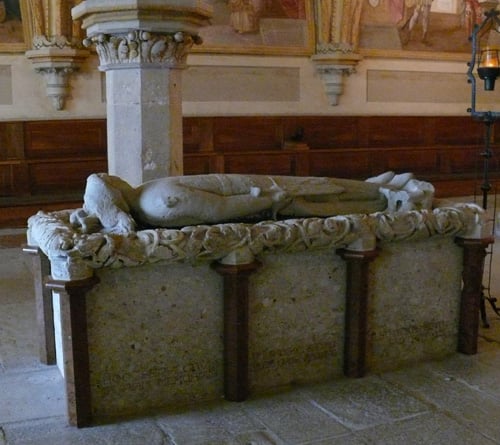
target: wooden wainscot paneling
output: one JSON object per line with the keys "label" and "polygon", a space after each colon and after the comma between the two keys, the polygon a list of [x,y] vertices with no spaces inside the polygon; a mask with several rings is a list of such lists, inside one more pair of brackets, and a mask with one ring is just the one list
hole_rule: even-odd
{"label": "wooden wainscot paneling", "polygon": [[24,141],[23,126],[22,122],[0,122],[0,161],[16,160],[20,160],[24,159]]}
{"label": "wooden wainscot paneling", "polygon": [[50,193],[68,193],[75,192],[82,195],[85,187],[87,177],[92,173],[105,171],[107,170],[106,161],[99,159],[87,159],[76,160],[61,160],[50,162],[39,162],[30,164],[30,185],[33,194]]}
{"label": "wooden wainscot paneling", "polygon": [[25,125],[25,151],[27,159],[67,158],[74,157],[106,155],[107,140],[106,123],[104,120],[66,120],[62,121],[45,121],[27,122]]}
{"label": "wooden wainscot paneling", "polygon": [[365,178],[374,175],[378,171],[383,171],[385,167],[379,169],[375,168],[375,164],[372,151],[354,149],[351,151],[345,150],[312,150],[310,153],[310,174],[314,176],[349,177],[354,178]]}
{"label": "wooden wainscot paneling", "polygon": [[204,152],[213,152],[213,122],[214,122],[213,118],[183,118],[183,149],[185,154]]}
{"label": "wooden wainscot paneling", "polygon": [[399,172],[410,171],[416,174],[425,174],[434,171],[439,171],[439,161],[438,150],[431,148],[429,149],[415,148],[410,150],[398,149],[387,150],[385,154],[387,170],[393,170]]}
{"label": "wooden wainscot paneling", "polygon": [[360,136],[364,130],[360,126],[359,118],[355,117],[312,117],[294,117],[286,119],[284,127],[284,136],[285,140],[289,140],[299,133],[301,133],[303,142],[311,149],[354,148],[359,147]]}
{"label": "wooden wainscot paneling", "polygon": [[[427,180],[435,184],[437,196],[471,195],[479,189],[482,177],[485,127],[483,123],[475,121],[468,116],[239,116],[233,117],[187,117],[183,119],[184,174],[231,173],[329,176],[362,179],[390,170],[399,173],[409,171],[416,173],[419,179]],[[58,205],[62,202],[80,202],[88,175],[98,171],[107,171],[106,138],[106,119],[63,120],[18,122],[0,122],[0,206],[4,215],[21,215],[20,206],[31,206],[30,210]],[[498,154],[500,135],[493,127],[492,142],[493,156],[489,163],[490,180],[494,188],[500,183],[500,164]]]}
{"label": "wooden wainscot paneling", "polygon": [[282,119],[273,117],[247,117],[225,118],[214,118],[213,141],[213,147],[216,152],[233,152],[237,153],[255,151],[259,151],[280,150],[283,142],[282,131]]}
{"label": "wooden wainscot paneling", "polygon": [[[463,146],[461,147],[449,147],[440,150],[441,160],[442,166],[441,170],[443,173],[458,174],[473,174],[482,172],[482,165],[483,159],[481,155],[482,147],[474,146]],[[493,169],[499,172],[498,163],[495,159]]]}
{"label": "wooden wainscot paneling", "polygon": [[29,172],[27,164],[25,162],[20,161],[7,164],[0,163],[0,197],[19,196],[30,195],[29,180]]}
{"label": "wooden wainscot paneling", "polygon": [[226,173],[258,174],[291,175],[295,174],[294,170],[295,166],[293,154],[283,153],[264,153],[254,154],[234,154],[224,156],[224,165]]}
{"label": "wooden wainscot paneling", "polygon": [[389,120],[385,117],[368,117],[363,120],[363,126],[366,130],[366,140],[362,141],[362,146],[388,148],[414,146],[425,146],[432,137],[426,130],[427,119],[418,117],[393,117]]}
{"label": "wooden wainscot paneling", "polygon": [[30,186],[32,195],[47,193],[83,193],[85,186],[86,179],[91,173],[107,170],[106,149],[107,145],[106,122],[102,120],[62,120],[56,121],[25,122],[25,151],[29,168]]}
{"label": "wooden wainscot paneling", "polygon": [[454,146],[463,147],[469,145],[481,146],[484,142],[484,133],[485,129],[483,123],[476,121],[467,116],[463,116],[459,117],[436,117],[432,118],[434,123],[432,144],[442,146]]}
{"label": "wooden wainscot paneling", "polygon": [[27,166],[25,162],[23,125],[22,122],[0,122],[0,196],[24,195],[29,193],[29,186]]}

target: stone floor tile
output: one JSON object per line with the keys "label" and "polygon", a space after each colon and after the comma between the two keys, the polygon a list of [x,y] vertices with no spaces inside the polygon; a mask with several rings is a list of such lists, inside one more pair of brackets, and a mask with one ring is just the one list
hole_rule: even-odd
{"label": "stone floor tile", "polygon": [[390,422],[424,413],[429,411],[429,407],[405,392],[393,387],[375,376],[368,376],[361,379],[344,379],[334,382],[309,388],[307,391],[311,400],[328,413],[340,423],[351,430],[357,430],[366,428],[386,422]]}
{"label": "stone floor tile", "polygon": [[474,386],[461,379],[457,379],[451,376],[432,370],[432,365],[425,365],[396,372],[384,374],[383,378],[388,382],[397,385],[422,400],[432,405],[438,410],[445,413],[460,423],[469,425],[471,429],[481,432],[488,437],[500,438],[500,399],[496,398],[490,394],[480,391]]}
{"label": "stone floor tile", "polygon": [[313,403],[308,398],[301,395],[301,391],[296,391],[285,394],[281,394],[247,401],[244,407],[248,414],[256,418],[272,431],[288,445],[299,444],[309,441],[344,435],[348,430],[338,422],[335,418]]}
{"label": "stone floor tile", "polygon": [[474,389],[488,394],[500,400],[500,374],[498,371],[500,364],[500,359],[497,348],[495,352],[485,352],[482,357],[457,354],[441,361],[432,363],[429,367],[435,374],[447,379],[455,379]]}
{"label": "stone floor tile", "polygon": [[0,249],[1,254],[0,269],[0,304],[16,303],[22,301],[27,301],[34,302],[33,283],[33,277],[31,269],[31,258],[23,254],[21,249]]}
{"label": "stone floor tile", "polygon": [[355,433],[351,433],[347,435],[332,437],[324,439],[317,441],[308,441],[299,445],[368,445],[368,442],[361,438],[355,435]]}
{"label": "stone floor tile", "polygon": [[89,428],[78,429],[67,425],[65,418],[60,418],[41,421],[21,422],[4,426],[7,445],[170,445],[171,443],[154,422],[148,420],[140,421],[124,422],[112,425],[96,426]]}
{"label": "stone floor tile", "polygon": [[[195,442],[184,442],[186,443],[200,445],[288,445],[283,442],[272,433],[264,431],[258,431],[245,433],[226,439],[217,438],[215,439],[211,438]],[[176,445],[180,442],[175,441]]]}
{"label": "stone floor tile", "polygon": [[0,425],[5,425],[6,423],[32,419],[45,418],[53,416],[64,416],[66,411],[65,404],[65,396],[63,379],[59,371],[56,367],[47,367],[42,370],[25,372],[7,373],[0,374],[0,392],[1,396],[0,405]]}
{"label": "stone floor tile", "polygon": [[446,444],[461,445],[495,445],[499,443],[468,427],[460,424],[446,415],[438,413],[427,413],[429,414],[420,415],[413,418],[381,425],[356,433],[357,438],[364,441],[361,443],[372,445],[442,445]]}
{"label": "stone floor tile", "polygon": [[36,317],[35,313],[34,302],[21,302],[17,303],[2,304],[0,312],[0,363],[3,369],[7,371],[15,369],[17,371],[24,369],[38,369],[42,367],[39,361],[38,352]]}
{"label": "stone floor tile", "polygon": [[256,432],[251,432],[238,435],[233,438],[227,445],[287,445],[279,439],[273,434],[269,432],[263,431],[258,431]]}
{"label": "stone floor tile", "polygon": [[[254,434],[265,435],[266,428],[262,423],[247,415],[246,411],[242,409],[242,405],[228,402],[223,402],[219,404],[209,405],[199,409],[194,408],[189,410],[157,417],[157,423],[161,428],[176,445],[201,445],[234,443],[238,444],[238,437],[243,437],[247,434]],[[274,442],[266,442],[261,439],[262,444],[274,444]]]}

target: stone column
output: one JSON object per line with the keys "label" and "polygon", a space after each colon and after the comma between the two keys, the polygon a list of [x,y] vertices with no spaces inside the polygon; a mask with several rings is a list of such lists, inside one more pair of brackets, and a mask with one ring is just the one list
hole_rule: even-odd
{"label": "stone column", "polygon": [[45,254],[36,246],[23,246],[23,252],[32,256],[32,270],[34,277],[34,283],[37,327],[39,350],[39,356],[41,363],[48,365],[56,364],[56,354],[52,292],[44,286],[46,278],[51,274],[50,262]]}
{"label": "stone column", "polygon": [[67,408],[68,420],[71,425],[79,427],[91,426],[92,420],[91,391],[90,382],[89,351],[87,328],[86,294],[100,281],[94,276],[80,280],[64,281],[48,279],[46,283],[46,288],[60,294],[62,343],[64,362],[64,374],[66,386]]}
{"label": "stone column", "polygon": [[146,2],[129,0],[116,0],[104,2],[100,0],[86,0],[72,10],[73,18],[81,20],[88,37],[85,41],[87,45],[95,44],[100,60],[100,70],[106,72],[106,87],[108,131],[108,157],[109,173],[121,177],[135,187],[145,181],[167,176],[183,174],[182,149],[182,126],[181,69],[185,67],[186,57],[193,44],[200,43],[197,30],[206,24],[212,13],[210,3],[203,0],[154,0]]}
{"label": "stone column", "polygon": [[213,268],[224,278],[224,396],[226,400],[237,402],[244,401],[248,397],[249,389],[248,357],[249,353],[249,304],[248,300],[249,286],[249,278],[262,264],[254,259],[252,255],[248,252],[242,256],[238,253],[232,254],[218,262],[214,263]]}
{"label": "stone column", "polygon": [[342,250],[340,254],[347,264],[346,303],[345,328],[344,351],[344,375],[348,377],[360,378],[365,375],[366,352],[368,328],[367,323],[369,287],[368,285],[369,273],[369,263],[374,260],[378,254],[378,250],[366,251],[364,252],[360,251]]}

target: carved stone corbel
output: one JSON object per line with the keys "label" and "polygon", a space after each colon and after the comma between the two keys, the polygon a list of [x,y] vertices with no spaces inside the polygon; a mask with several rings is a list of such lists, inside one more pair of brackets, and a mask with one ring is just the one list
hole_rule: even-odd
{"label": "carved stone corbel", "polygon": [[54,109],[59,110],[64,109],[66,100],[70,95],[70,79],[71,75],[78,71],[81,65],[89,53],[88,51],[69,48],[41,48],[26,52],[26,57],[30,59],[34,66],[35,72],[41,74],[45,78],[46,86],[46,94],[52,101]]}
{"label": "carved stone corbel", "polygon": [[316,66],[316,70],[321,77],[324,84],[326,93],[332,106],[338,105],[339,96],[343,94],[344,83],[345,77],[346,77],[356,72],[356,66],[360,59],[361,61],[361,56],[352,53],[350,54],[317,54],[312,57],[312,59]]}
{"label": "carved stone corbel", "polygon": [[61,110],[65,108],[66,99],[70,96],[70,76],[77,72],[90,53],[82,47],[80,24],[71,21],[71,8],[80,2],[80,0],[67,1],[27,0],[29,8],[28,18],[33,37],[30,50],[26,52],[26,57],[33,63],[35,71],[45,78],[47,95],[52,101],[54,109]]}
{"label": "carved stone corbel", "polygon": [[356,66],[362,58],[357,52],[359,40],[359,26],[363,2],[359,0],[320,0],[315,2],[316,36],[316,54],[312,56],[312,60],[325,85],[325,89],[331,105],[337,105],[339,97],[343,92],[344,81],[346,77],[356,72]]}

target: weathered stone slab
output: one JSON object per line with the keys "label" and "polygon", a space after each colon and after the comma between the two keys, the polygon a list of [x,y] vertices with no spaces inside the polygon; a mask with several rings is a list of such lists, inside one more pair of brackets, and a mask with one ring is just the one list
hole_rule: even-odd
{"label": "weathered stone slab", "polygon": [[498,408],[500,402],[499,398],[474,386],[463,380],[449,375],[433,372],[425,365],[414,368],[387,374],[383,377],[392,385],[396,384],[404,390],[412,393],[421,400],[433,405],[438,409],[447,413],[455,420],[466,425],[474,425],[474,429],[487,437],[494,438],[500,437],[500,415]]}
{"label": "weathered stone slab", "polygon": [[429,445],[457,444],[464,445],[493,445],[499,442],[488,438],[479,432],[474,430],[468,425],[460,424],[453,419],[441,413],[429,413],[399,422],[390,423],[356,433],[356,437],[363,443],[369,444],[390,445],[418,445],[422,444]]}
{"label": "weathered stone slab", "polygon": [[360,430],[393,421],[409,418],[429,412],[429,406],[412,396],[407,392],[400,390],[396,387],[385,382],[374,376],[370,376],[363,379],[343,379],[331,383],[309,388],[305,391],[312,400],[340,424],[352,431]]}
{"label": "weathered stone slab", "polygon": [[456,350],[460,302],[457,296],[461,291],[462,249],[454,244],[452,237],[404,243],[385,243],[381,245],[379,257],[371,264],[371,298],[368,322],[369,336],[367,361],[370,371],[380,371],[395,368],[415,362],[442,357]]}
{"label": "weathered stone slab", "polygon": [[88,320],[90,367],[93,409],[96,416],[109,415],[131,411],[139,412],[156,407],[194,402],[198,400],[217,399],[221,397],[223,380],[222,369],[222,320],[221,281],[216,273],[207,265],[194,266],[177,264],[168,266],[158,264],[139,268],[112,270],[100,270],[99,275],[101,282],[88,295]]}
{"label": "weathered stone slab", "polygon": [[271,398],[263,398],[246,402],[245,410],[263,423],[287,444],[296,444],[307,443],[326,438],[342,436],[349,431],[338,419],[331,415],[320,405],[300,392],[295,394],[275,395]]}
{"label": "weathered stone slab", "polygon": [[58,371],[55,367],[51,367],[44,370],[39,370],[27,372],[3,373],[2,376],[1,389],[0,418],[3,426],[7,423],[48,417],[53,416],[64,416],[65,412],[64,405],[65,394],[63,389],[64,385],[63,379]]}
{"label": "weathered stone slab", "polygon": [[150,421],[135,421],[122,423],[115,425],[106,425],[83,429],[78,429],[68,426],[63,418],[11,424],[4,427],[6,440],[9,445],[37,445],[41,444],[60,445],[93,445],[98,444],[157,445],[164,445],[169,443],[160,428]]}

